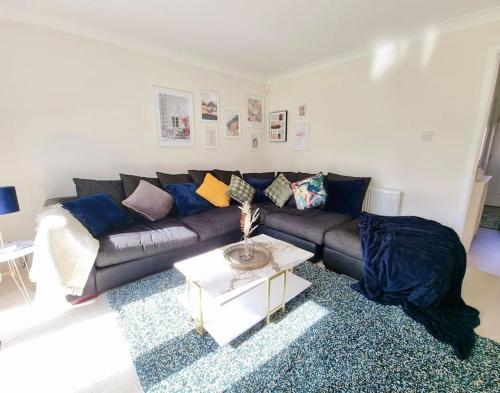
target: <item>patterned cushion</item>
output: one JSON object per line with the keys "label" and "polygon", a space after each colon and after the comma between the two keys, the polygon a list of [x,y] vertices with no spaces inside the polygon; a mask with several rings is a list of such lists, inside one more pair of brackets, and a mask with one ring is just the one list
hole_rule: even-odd
{"label": "patterned cushion", "polygon": [[320,173],[314,176],[291,184],[296,205],[299,210],[303,210],[321,206],[325,203],[327,195],[323,184],[324,175]]}
{"label": "patterned cushion", "polygon": [[279,208],[283,207],[288,200],[293,194],[292,190],[290,186],[291,184],[281,172],[270,186],[264,190],[264,194],[270,198]]}
{"label": "patterned cushion", "polygon": [[255,189],[242,179],[238,176],[232,175],[228,191],[229,196],[235,200],[241,203],[246,202],[251,202],[255,193]]}

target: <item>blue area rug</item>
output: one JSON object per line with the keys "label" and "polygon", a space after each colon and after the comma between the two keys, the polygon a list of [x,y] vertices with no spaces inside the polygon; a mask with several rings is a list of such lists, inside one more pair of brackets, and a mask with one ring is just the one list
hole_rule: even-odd
{"label": "blue area rug", "polygon": [[406,316],[399,307],[380,305],[367,300],[349,287],[350,279],[322,269],[307,262],[295,269],[296,273],[312,282],[312,287],[287,304],[287,312],[269,327],[261,323],[227,346],[220,348],[209,335],[199,337],[187,319],[187,313],[178,302],[178,296],[185,290],[183,276],[174,270],[155,275],[108,292],[109,302],[117,314],[123,334],[129,343],[131,355],[144,392],[396,392],[500,392],[500,345],[490,340],[478,337],[472,356],[466,361],[458,360],[450,347],[432,338],[423,327]]}

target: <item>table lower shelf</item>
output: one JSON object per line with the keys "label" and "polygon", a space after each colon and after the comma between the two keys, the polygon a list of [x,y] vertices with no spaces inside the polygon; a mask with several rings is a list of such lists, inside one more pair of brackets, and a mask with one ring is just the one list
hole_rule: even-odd
{"label": "table lower shelf", "polygon": [[[215,304],[207,294],[202,291],[202,300],[204,328],[214,339],[221,346],[227,344],[267,317],[267,281],[264,282],[245,293],[223,305]],[[290,272],[287,272],[285,302],[289,301],[308,288],[312,283]],[[282,287],[282,277],[271,281],[270,305],[270,309],[274,309],[281,304]],[[191,288],[191,308],[193,317],[198,317],[198,288]],[[183,306],[190,310],[187,306],[187,293],[179,298]]]}

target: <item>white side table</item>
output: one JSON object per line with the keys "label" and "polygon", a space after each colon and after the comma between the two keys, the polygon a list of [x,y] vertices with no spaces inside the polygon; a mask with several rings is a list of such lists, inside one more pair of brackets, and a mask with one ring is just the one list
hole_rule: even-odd
{"label": "white side table", "polygon": [[[26,258],[28,255],[33,253],[34,247],[33,241],[18,241],[5,244],[4,246],[5,250],[0,252],[0,263],[7,262],[10,270],[10,275],[14,281],[28,304],[31,304],[31,299],[30,294],[25,284],[17,264],[20,259],[28,270],[28,266]],[[0,282],[2,277],[0,272]]]}

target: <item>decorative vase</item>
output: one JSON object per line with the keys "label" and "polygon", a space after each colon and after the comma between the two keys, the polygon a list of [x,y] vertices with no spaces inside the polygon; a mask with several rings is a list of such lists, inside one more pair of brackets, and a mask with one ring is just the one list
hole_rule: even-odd
{"label": "decorative vase", "polygon": [[259,209],[252,211],[251,204],[248,202],[243,202],[240,208],[241,212],[240,222],[240,226],[243,236],[243,245],[241,255],[240,253],[240,258],[245,261],[251,261],[254,257],[254,244],[250,237],[250,236],[255,230],[259,225],[255,224],[259,216]]}
{"label": "decorative vase", "polygon": [[245,261],[251,261],[254,257],[254,243],[249,236],[244,235],[243,238],[243,246],[242,251],[240,255],[240,258]]}

